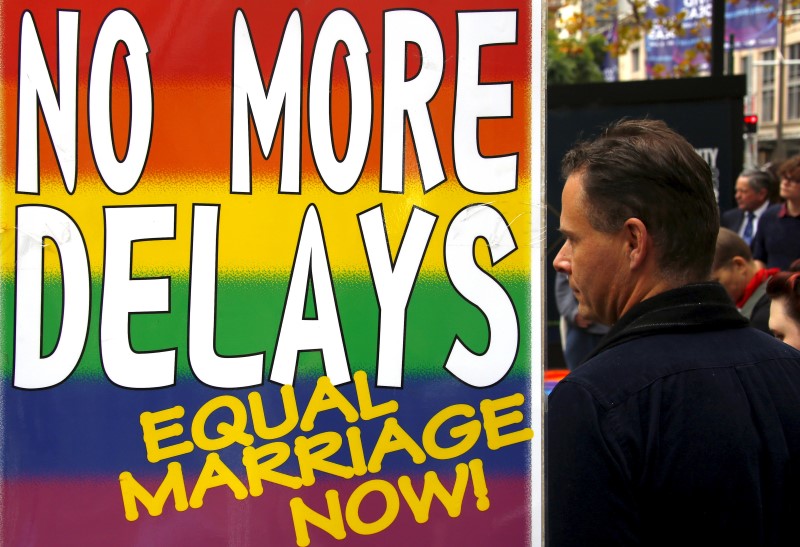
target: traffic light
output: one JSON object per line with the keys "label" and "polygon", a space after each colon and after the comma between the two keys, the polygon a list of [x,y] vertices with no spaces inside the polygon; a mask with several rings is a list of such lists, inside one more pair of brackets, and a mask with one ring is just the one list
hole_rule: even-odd
{"label": "traffic light", "polygon": [[752,134],[757,132],[758,120],[758,116],[754,114],[748,114],[744,116],[744,132]]}

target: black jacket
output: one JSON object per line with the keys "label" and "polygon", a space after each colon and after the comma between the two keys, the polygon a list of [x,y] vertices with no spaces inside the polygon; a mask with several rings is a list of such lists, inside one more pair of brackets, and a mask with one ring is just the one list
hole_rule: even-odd
{"label": "black jacket", "polygon": [[720,219],[720,225],[733,231],[738,233],[741,228],[744,221],[744,211],[736,207],[735,207],[722,213]]}
{"label": "black jacket", "polygon": [[590,359],[560,382],[549,397],[546,424],[546,530],[548,547],[579,546],[771,546],[800,544],[800,352],[749,326],[718,283],[703,283],[668,291],[635,305],[611,330]]}

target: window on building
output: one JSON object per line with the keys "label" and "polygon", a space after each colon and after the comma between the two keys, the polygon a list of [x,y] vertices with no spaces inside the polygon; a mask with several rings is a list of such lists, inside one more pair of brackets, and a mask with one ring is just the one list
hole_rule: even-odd
{"label": "window on building", "polygon": [[745,75],[747,80],[747,84],[748,94],[752,88],[753,83],[749,80],[752,78],[753,74],[751,74],[751,65],[752,67],[751,58],[749,55],[743,55],[740,60],[740,72],[738,73]]}
{"label": "window on building", "polygon": [[761,119],[765,122],[774,122],[775,93],[774,89],[765,90],[762,90],[761,101]]}
{"label": "window on building", "polygon": [[[790,62],[788,65],[788,84],[787,88],[788,94],[787,115],[787,119],[795,120],[800,119],[800,64],[794,64]],[[790,45],[788,52],[789,61],[800,63],[800,43]]]}
{"label": "window on building", "polygon": [[[761,68],[762,77],[761,80],[762,87],[761,92],[761,106],[760,117],[765,122],[774,122],[775,98],[775,64],[764,64]],[[761,60],[766,63],[770,63],[775,61],[775,50],[762,53]]]}
{"label": "window on building", "polygon": [[631,50],[632,71],[637,73],[640,69],[640,47],[636,47]]}

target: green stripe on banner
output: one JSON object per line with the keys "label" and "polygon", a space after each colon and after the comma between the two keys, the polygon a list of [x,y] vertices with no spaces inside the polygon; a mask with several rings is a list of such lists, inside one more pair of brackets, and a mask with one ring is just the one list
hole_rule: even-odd
{"label": "green stripe on banner", "polygon": [[[417,280],[407,311],[406,329],[405,374],[417,377],[434,377],[448,375],[443,367],[456,335],[472,351],[481,355],[487,348],[489,333],[488,323],[481,311],[458,294],[445,276],[425,275]],[[267,378],[277,339],[288,285],[288,277],[249,276],[222,277],[218,280],[216,334],[216,348],[219,355],[233,356],[265,352]],[[374,374],[378,343],[378,304],[371,278],[362,275],[334,274],[334,287],[350,368]],[[187,359],[188,278],[171,275],[171,309],[170,313],[132,314],[130,321],[131,347],[138,352],[157,351],[178,347],[178,375],[182,378],[192,378]],[[511,297],[518,314],[520,334],[520,347],[515,365],[510,374],[516,376],[530,374],[530,319],[524,312],[530,308],[528,275],[513,274],[496,277]],[[100,279],[93,279],[92,312],[87,343],[80,363],[72,377],[87,380],[106,379],[100,363],[99,324],[102,288]],[[43,354],[50,354],[59,337],[62,300],[61,282],[58,276],[48,276],[43,286]],[[2,308],[8,312],[2,319],[3,377],[10,378],[12,368],[14,285],[9,276],[2,278]],[[297,376],[315,378],[323,372],[320,351],[301,352]],[[306,317],[313,315],[313,303],[308,303]]]}

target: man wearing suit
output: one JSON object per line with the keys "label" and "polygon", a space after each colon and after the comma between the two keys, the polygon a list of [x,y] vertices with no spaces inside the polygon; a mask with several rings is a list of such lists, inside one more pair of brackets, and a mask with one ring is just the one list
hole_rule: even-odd
{"label": "man wearing suit", "polygon": [[737,203],[737,207],[724,212],[721,216],[720,225],[735,232],[749,245],[756,233],[759,219],[771,204],[769,198],[773,178],[769,172],[755,169],[747,169],[741,173],[737,179],[735,187],[735,199]]}

